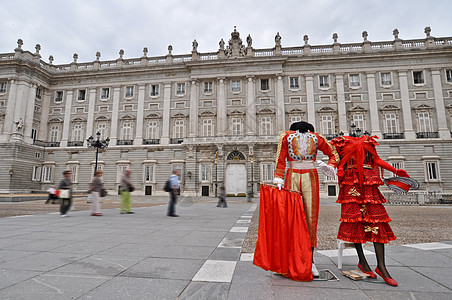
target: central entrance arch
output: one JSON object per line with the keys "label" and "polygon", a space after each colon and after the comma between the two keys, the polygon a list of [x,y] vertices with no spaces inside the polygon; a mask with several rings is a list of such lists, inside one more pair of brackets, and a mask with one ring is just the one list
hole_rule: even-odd
{"label": "central entrance arch", "polygon": [[246,196],[247,184],[247,174],[246,169],[245,156],[241,152],[237,151],[232,151],[227,157],[228,163],[226,167],[225,178],[225,188],[226,194],[230,195],[239,196]]}

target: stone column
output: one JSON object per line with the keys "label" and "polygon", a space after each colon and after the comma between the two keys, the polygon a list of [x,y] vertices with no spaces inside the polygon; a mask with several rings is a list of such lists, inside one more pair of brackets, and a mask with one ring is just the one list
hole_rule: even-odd
{"label": "stone column", "polygon": [[335,75],[336,79],[336,90],[337,94],[338,112],[338,116],[339,132],[336,133],[342,132],[345,134],[343,135],[348,135],[347,116],[346,106],[345,101],[344,80],[343,74],[337,74]]}
{"label": "stone column", "polygon": [[196,138],[197,135],[198,137],[198,91],[199,85],[197,81],[193,80],[191,83],[190,101],[190,105],[189,126],[189,138]]}
{"label": "stone column", "polygon": [[401,100],[403,119],[404,128],[403,129],[405,135],[405,139],[410,140],[415,140],[416,138],[413,127],[410,102],[408,90],[408,86],[407,71],[399,71],[398,75],[399,75],[400,88],[401,96]]}
{"label": "stone column", "polygon": [[218,90],[217,111],[217,136],[219,137],[223,137],[227,134],[226,130],[227,128],[226,123],[227,125],[227,116],[226,109],[227,105],[226,101],[225,81],[224,83],[225,79],[224,77],[220,77],[219,79],[218,77]]}
{"label": "stone column", "polygon": [[95,111],[96,93],[96,89],[94,88],[89,90],[88,114],[87,118],[86,131],[86,138],[84,142],[85,147],[87,144],[86,139],[91,136],[95,137],[94,126],[94,115]]}
{"label": "stone column", "polygon": [[24,141],[27,143],[31,144],[33,143],[33,139],[31,138],[31,134],[33,126],[33,119],[35,107],[36,89],[37,88],[36,84],[31,84],[26,102],[26,108],[24,122]]}
{"label": "stone column", "polygon": [[170,117],[170,113],[171,87],[171,83],[165,83],[164,86],[164,101],[163,105],[162,130],[162,135],[160,143],[164,145],[168,145],[169,143],[169,139]]}
{"label": "stone column", "polygon": [[381,133],[379,123],[379,115],[377,102],[376,93],[375,74],[373,73],[368,73],[366,74],[367,78],[368,89],[369,103],[370,114],[371,128],[371,135],[376,135],[381,138]]}
{"label": "stone column", "polygon": [[51,96],[49,91],[44,91],[43,94],[42,101],[41,114],[40,125],[38,133],[38,139],[42,141],[46,141],[47,139],[48,125],[50,110],[50,106]]}
{"label": "stone column", "polygon": [[286,130],[285,121],[285,111],[284,94],[283,79],[282,74],[278,74],[277,76],[276,91],[275,103],[276,111],[276,134],[279,136],[280,133]]}
{"label": "stone column", "polygon": [[313,76],[306,76],[306,82],[307,102],[307,119],[308,123],[311,123],[314,127],[315,129],[316,125],[315,113],[314,92],[314,83]]}
{"label": "stone column", "polygon": [[435,100],[436,116],[438,126],[439,136],[442,139],[450,139],[450,133],[447,127],[446,111],[444,102],[443,93],[440,74],[440,70],[432,70],[432,76],[434,95]]}
{"label": "stone column", "polygon": [[110,143],[111,145],[115,145],[117,144],[118,130],[119,108],[120,92],[121,88],[118,86],[113,88],[113,99],[112,104],[113,102],[112,111],[111,121],[110,128]]}
{"label": "stone column", "polygon": [[253,75],[249,75],[248,77],[247,75],[247,95],[246,118],[246,126],[247,134],[248,136],[252,136],[256,135],[256,129],[257,121],[256,114],[255,91],[254,81],[254,77]]}
{"label": "stone column", "polygon": [[71,125],[71,109],[73,97],[73,91],[69,89],[66,93],[65,110],[63,128],[62,137],[60,145],[62,147],[66,147],[69,137],[69,133]]}
{"label": "stone column", "polygon": [[8,135],[12,133],[13,129],[14,119],[14,114],[16,101],[17,89],[17,83],[14,79],[10,81],[9,93],[7,103],[5,118],[3,128],[3,133]]}
{"label": "stone column", "polygon": [[142,145],[143,141],[143,133],[144,111],[144,102],[146,90],[146,86],[145,85],[141,85],[139,86],[138,87],[138,104],[137,108],[136,127],[136,131],[135,138],[133,144],[136,145]]}

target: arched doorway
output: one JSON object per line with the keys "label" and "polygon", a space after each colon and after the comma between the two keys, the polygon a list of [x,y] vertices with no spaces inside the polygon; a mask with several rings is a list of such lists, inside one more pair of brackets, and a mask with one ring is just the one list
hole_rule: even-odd
{"label": "arched doorway", "polygon": [[226,194],[230,195],[239,196],[246,196],[247,182],[247,174],[246,169],[245,156],[240,151],[234,150],[227,156],[227,163],[225,175],[225,186]]}

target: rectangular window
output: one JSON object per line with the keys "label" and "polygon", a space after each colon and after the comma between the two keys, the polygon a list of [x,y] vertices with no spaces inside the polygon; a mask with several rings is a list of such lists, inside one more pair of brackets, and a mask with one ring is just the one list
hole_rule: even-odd
{"label": "rectangular window", "polygon": [[63,91],[57,91],[55,95],[55,102],[62,102],[63,100]]}
{"label": "rectangular window", "polygon": [[107,135],[107,124],[105,123],[99,123],[97,124],[97,128],[96,132],[98,132],[102,135],[100,135],[100,139],[106,139]]}
{"label": "rectangular window", "polygon": [[144,165],[144,181],[147,182],[153,182],[153,165]]}
{"label": "rectangular window", "polygon": [[360,129],[362,134],[365,130],[364,121],[364,116],[362,115],[353,115],[353,124],[356,126],[355,130],[356,130]]}
{"label": "rectangular window", "polygon": [[424,80],[423,71],[413,71],[413,80],[414,84],[424,84]]}
{"label": "rectangular window", "polygon": [[7,83],[5,82],[0,82],[0,93],[6,93],[6,91]]}
{"label": "rectangular window", "polygon": [[268,136],[268,135],[272,135],[272,121],[271,117],[262,117],[261,120],[261,135]]}
{"label": "rectangular window", "polygon": [[430,121],[429,113],[427,112],[422,112],[418,113],[419,131],[420,132],[431,132]]}
{"label": "rectangular window", "polygon": [[86,90],[78,90],[78,99],[79,101],[83,101],[86,100]]}
{"label": "rectangular window", "polygon": [[37,132],[38,132],[36,128],[32,128],[31,133],[31,137],[33,140],[34,141],[36,140],[37,136]]}
{"label": "rectangular window", "polygon": [[117,182],[121,182],[121,179],[124,173],[128,168],[129,170],[129,165],[117,165]]}
{"label": "rectangular window", "polygon": [[386,133],[398,133],[397,117],[395,113],[386,113],[385,115]]}
{"label": "rectangular window", "polygon": [[381,73],[381,85],[384,86],[390,86],[392,84],[391,79],[391,74],[389,73]]}
{"label": "rectangular window", "polygon": [[208,164],[201,164],[200,167],[200,177],[201,182],[210,182],[210,176],[211,178],[210,171],[210,165]]}
{"label": "rectangular window", "polygon": [[134,87],[132,86],[127,86],[126,89],[125,97],[128,98],[133,98],[134,94]]}
{"label": "rectangular window", "polygon": [[349,81],[350,87],[360,87],[360,81],[359,74],[352,74],[350,75],[349,76]]}
{"label": "rectangular window", "polygon": [[184,138],[184,132],[185,124],[184,120],[175,120],[174,127],[174,138]]}
{"label": "rectangular window", "polygon": [[[402,161],[392,161],[391,160],[390,165],[396,169],[404,169],[404,162]],[[390,171],[390,176],[388,177],[394,177],[397,175],[395,174],[391,172]]]}
{"label": "rectangular window", "polygon": [[435,181],[439,180],[438,168],[438,164],[437,161],[427,161],[426,164],[427,177],[428,181]]}
{"label": "rectangular window", "polygon": [[262,181],[265,182],[270,182],[273,180],[274,176],[275,167],[273,163],[263,163],[262,166]]}
{"label": "rectangular window", "polygon": [[37,88],[36,91],[36,99],[41,99],[42,97],[42,90],[41,88]]}
{"label": "rectangular window", "polygon": [[40,175],[41,167],[37,166],[33,166],[32,173],[32,181],[39,181]]}
{"label": "rectangular window", "polygon": [[122,128],[122,140],[131,140],[132,138],[132,124],[129,122],[124,122]]}
{"label": "rectangular window", "polygon": [[290,125],[296,122],[300,122],[302,120],[301,116],[290,116],[289,119],[289,124],[290,122],[289,126]]}
{"label": "rectangular window", "polygon": [[329,88],[329,76],[327,75],[320,75],[319,78],[319,84],[320,88]]}
{"label": "rectangular window", "polygon": [[176,94],[179,95],[184,95],[185,93],[185,83],[177,83],[177,87]]}
{"label": "rectangular window", "polygon": [[213,87],[213,83],[211,82],[204,82],[204,93],[212,93]]}
{"label": "rectangular window", "polygon": [[269,84],[269,79],[261,79],[260,82],[261,83],[260,88],[262,91],[266,91],[270,89]]}
{"label": "rectangular window", "polygon": [[42,181],[46,183],[48,183],[52,181],[52,171],[53,167],[51,166],[44,166],[43,168]]}
{"label": "rectangular window", "polygon": [[213,120],[211,119],[203,119],[202,122],[202,136],[206,137],[213,136]]}
{"label": "rectangular window", "polygon": [[242,135],[242,119],[240,118],[233,118],[231,119],[232,127],[232,135],[234,136],[238,136]]}
{"label": "rectangular window", "polygon": [[450,70],[446,70],[446,80],[448,83],[452,83],[452,69],[448,69]]}
{"label": "rectangular window", "polygon": [[58,125],[52,125],[50,129],[50,142],[58,142],[59,140],[59,136],[60,126]]}
{"label": "rectangular window", "polygon": [[79,166],[75,164],[72,164],[68,165],[68,170],[72,171],[71,172],[71,180],[73,183],[77,183],[78,177],[78,168]]}
{"label": "rectangular window", "polygon": [[297,77],[289,77],[290,87],[292,89],[298,89],[299,87],[299,78]]}
{"label": "rectangular window", "polygon": [[330,135],[334,134],[333,119],[334,118],[330,115],[323,115],[322,118],[322,134],[325,135]]}
{"label": "rectangular window", "polygon": [[80,124],[74,124],[73,129],[72,136],[72,140],[75,141],[83,141],[82,134],[82,125]]}
{"label": "rectangular window", "polygon": [[231,84],[231,88],[232,92],[240,92],[241,90],[241,84],[240,84],[241,82],[237,80],[233,80]]}
{"label": "rectangular window", "polygon": [[110,90],[109,88],[102,88],[101,93],[101,99],[107,99],[109,98],[109,94]]}
{"label": "rectangular window", "polygon": [[148,123],[147,132],[147,138],[150,139],[158,139],[159,137],[159,131],[158,133],[159,127],[159,122],[157,121],[151,121]]}
{"label": "rectangular window", "polygon": [[151,96],[158,96],[159,94],[159,85],[151,85]]}

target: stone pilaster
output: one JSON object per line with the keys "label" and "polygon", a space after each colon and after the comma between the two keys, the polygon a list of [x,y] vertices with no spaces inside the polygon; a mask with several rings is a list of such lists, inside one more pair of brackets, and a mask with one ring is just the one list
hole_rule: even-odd
{"label": "stone pilaster", "polygon": [[282,74],[277,74],[276,91],[275,103],[276,109],[276,134],[280,134],[281,132],[286,130],[285,121],[285,112],[284,95],[283,78]]}
{"label": "stone pilaster", "polygon": [[336,79],[336,86],[338,109],[338,116],[339,132],[346,134],[344,135],[348,135],[347,116],[345,101],[344,81],[344,77],[343,74],[337,74],[335,75]]}
{"label": "stone pilaster", "polygon": [[379,115],[377,102],[376,93],[375,74],[373,73],[368,73],[366,74],[368,87],[369,105],[370,113],[371,129],[371,133],[372,135],[376,135],[381,138],[381,133],[379,123]]}
{"label": "stone pilaster", "polygon": [[416,138],[415,133],[413,129],[412,117],[411,112],[411,108],[408,90],[408,80],[406,71],[400,71],[398,74],[399,76],[401,99],[403,119],[404,128],[403,129],[405,135],[405,139],[410,140],[415,140]]}
{"label": "stone pilaster", "polygon": [[26,102],[26,108],[24,120],[24,141],[27,143],[32,144],[33,142],[32,137],[31,139],[31,134],[33,126],[33,119],[35,107],[36,92],[36,88],[37,88],[36,84],[31,84]]}
{"label": "stone pilaster", "polygon": [[91,136],[95,136],[94,127],[94,115],[95,111],[96,93],[96,89],[94,88],[89,90],[89,95],[88,112],[86,128],[86,138],[84,142],[84,145],[86,145],[86,139]]}
{"label": "stone pilaster", "polygon": [[315,129],[316,125],[315,111],[314,94],[314,83],[313,76],[306,76],[306,82],[307,102],[307,119],[308,123],[311,123],[314,127]]}
{"label": "stone pilaster", "polygon": [[450,133],[447,127],[446,111],[444,102],[442,85],[441,82],[440,70],[432,70],[432,75],[433,87],[435,102],[436,116],[438,127],[439,137],[442,139],[446,139],[450,138]]}
{"label": "stone pilaster", "polygon": [[17,92],[17,83],[14,79],[10,81],[9,93],[6,110],[5,118],[3,128],[3,133],[9,135],[12,133],[13,124],[14,122],[14,118],[15,104]]}
{"label": "stone pilaster", "polygon": [[50,92],[46,90],[43,94],[42,101],[41,113],[40,124],[38,133],[38,137],[37,139],[42,141],[46,141],[47,139],[48,124],[50,111],[50,105],[51,97]]}
{"label": "stone pilaster", "polygon": [[198,98],[199,84],[197,81],[193,80],[191,83],[190,101],[190,105],[189,126],[189,138],[196,138],[197,135],[198,137]]}
{"label": "stone pilaster", "polygon": [[168,145],[169,143],[169,138],[170,120],[171,90],[171,82],[170,84],[169,82],[164,84],[164,101],[163,105],[162,130],[162,135],[160,143],[163,145]]}
{"label": "stone pilaster", "polygon": [[66,147],[69,139],[69,133],[71,125],[71,112],[73,96],[73,91],[69,89],[66,93],[65,106],[65,112],[64,117],[63,128],[62,137],[60,145],[62,147]]}
{"label": "stone pilaster", "polygon": [[217,111],[217,136],[222,137],[223,137],[227,134],[226,130],[227,118],[226,109],[227,105],[226,100],[225,82],[225,77],[221,77],[219,78],[218,79],[218,90]]}
{"label": "stone pilaster", "polygon": [[144,85],[139,85],[138,88],[138,104],[137,108],[136,125],[136,132],[134,141],[134,145],[141,145],[143,142],[143,134],[144,112],[144,103],[146,90],[146,86]]}
{"label": "stone pilaster", "polygon": [[112,95],[113,99],[112,104],[113,102],[112,111],[111,121],[110,128],[110,144],[112,145],[116,145],[118,136],[118,126],[119,112],[119,108],[120,92],[121,88],[119,87],[115,87],[114,86]]}
{"label": "stone pilaster", "polygon": [[256,113],[255,92],[255,82],[253,76],[247,76],[247,97],[246,124],[247,135],[252,136],[256,135],[256,126],[257,122]]}

